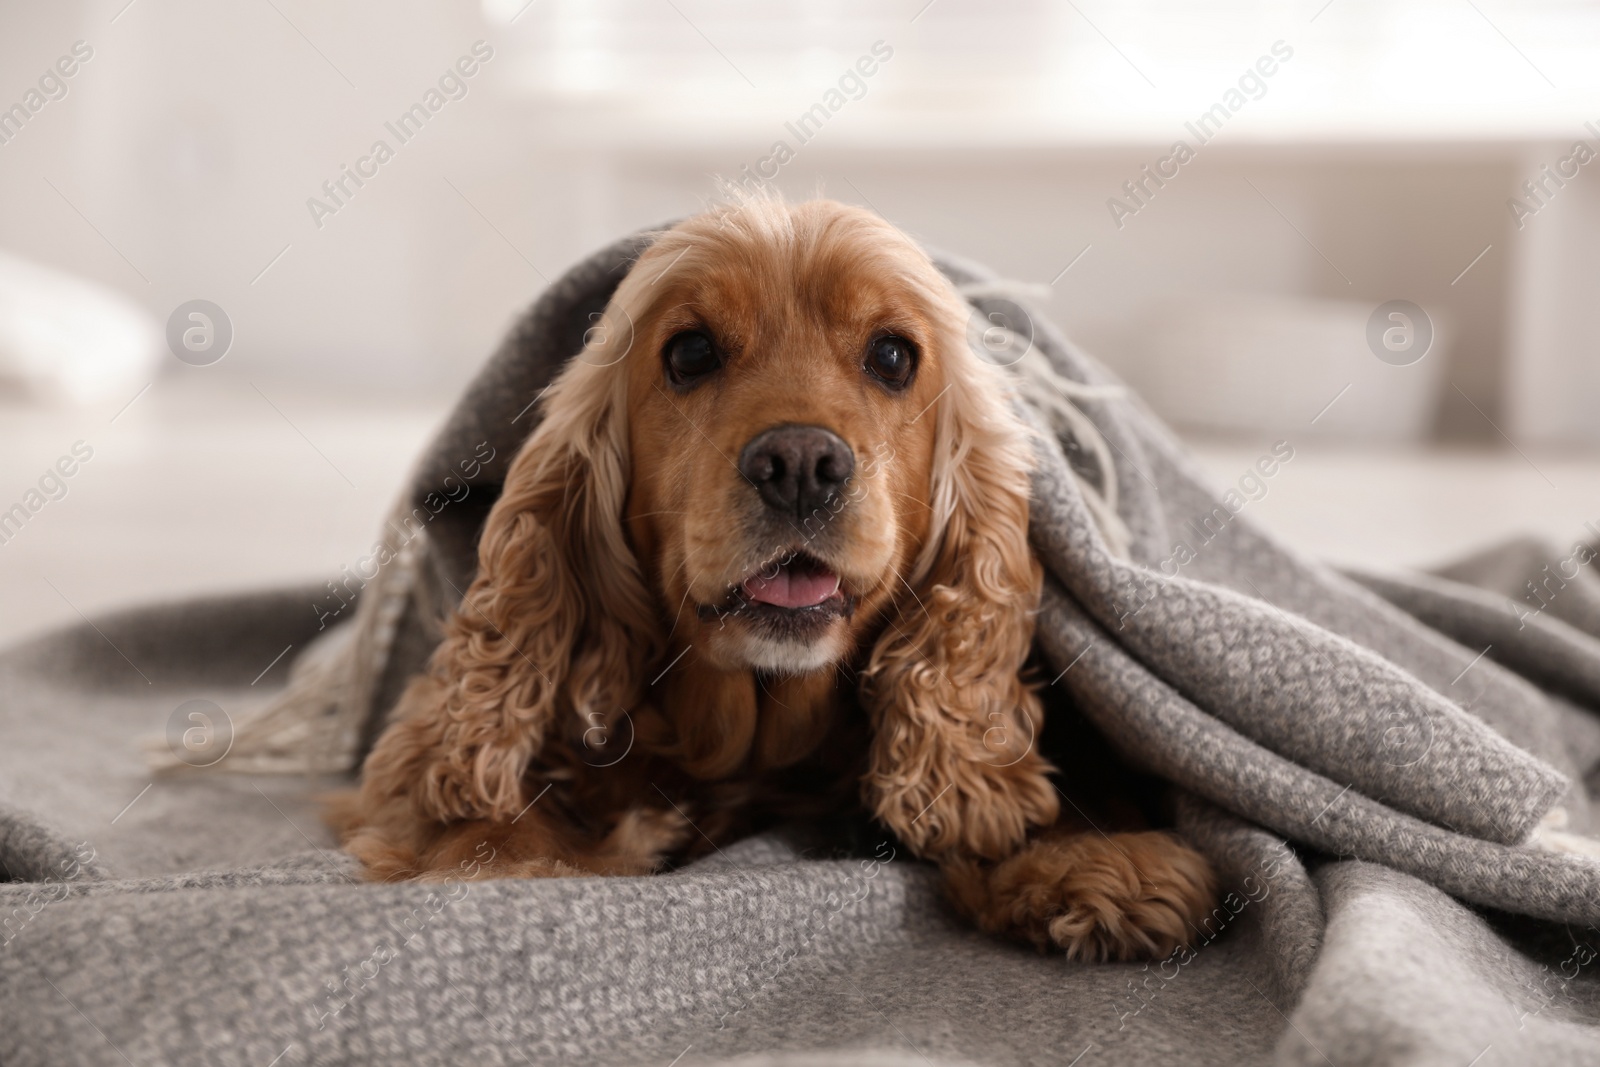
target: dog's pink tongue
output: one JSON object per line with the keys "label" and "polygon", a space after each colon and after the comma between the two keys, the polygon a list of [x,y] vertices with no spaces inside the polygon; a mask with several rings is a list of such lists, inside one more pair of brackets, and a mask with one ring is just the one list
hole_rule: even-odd
{"label": "dog's pink tongue", "polygon": [[773,577],[756,576],[744,582],[744,591],[751,600],[785,608],[811,607],[822,603],[838,590],[840,581],[837,575],[827,571],[813,573],[797,574],[785,566]]}

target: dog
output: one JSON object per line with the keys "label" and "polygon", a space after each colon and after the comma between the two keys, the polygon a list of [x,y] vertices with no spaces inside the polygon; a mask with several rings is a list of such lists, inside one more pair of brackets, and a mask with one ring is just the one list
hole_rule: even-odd
{"label": "dog", "polygon": [[1146,829],[1106,833],[1075,802],[1068,811],[1038,744],[1045,708],[1026,671],[1043,573],[1027,542],[1032,433],[1009,404],[1006,375],[967,344],[968,305],[915,242],[873,213],[834,202],[742,196],[661,232],[621,281],[600,322],[542,397],[542,420],[515,458],[481,535],[477,572],[425,672],[413,679],[364,764],[359,789],[332,816],[370,879],[640,875],[710,852],[779,818],[867,816],[916,856],[938,863],[953,906],[979,927],[1083,960],[1158,958],[1178,949],[1215,902],[1215,879],[1206,859],[1171,833]]}

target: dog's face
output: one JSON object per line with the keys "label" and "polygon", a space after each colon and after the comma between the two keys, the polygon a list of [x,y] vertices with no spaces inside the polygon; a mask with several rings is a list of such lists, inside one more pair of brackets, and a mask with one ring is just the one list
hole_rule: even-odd
{"label": "dog's face", "polygon": [[[806,792],[819,810],[838,801],[836,786],[856,781],[868,811],[917,854],[942,861],[955,903],[989,929],[1008,929],[1081,955],[1166,953],[1213,899],[1204,860],[1160,835],[1027,842],[1030,830],[1057,822],[1058,794],[1035,744],[1044,709],[1023,676],[1044,574],[1027,541],[1033,440],[1003,374],[966,347],[966,304],[926,255],[877,216],[839,204],[742,197],[659,235],[615,289],[600,323],[545,393],[541,423],[515,457],[479,540],[478,571],[431,661],[367,761],[351,847],[376,875],[456,871],[493,835],[501,874],[640,873],[772,813]],[[595,734],[629,738],[620,756],[592,761]],[[822,758],[801,773],[772,776],[820,751]]]}
{"label": "dog's face", "polygon": [[626,373],[631,474],[626,514],[630,539],[671,618],[672,632],[720,667],[802,674],[847,657],[892,597],[910,591],[910,571],[928,535],[936,400],[947,385],[944,364],[950,308],[926,274],[932,268],[901,234],[868,213],[823,201],[795,208],[781,233],[731,225],[702,216],[673,231],[639,270],[653,271],[648,302],[635,322]]}
{"label": "dog's face", "polygon": [[542,422],[515,457],[479,542],[479,571],[431,668],[463,719],[481,731],[459,803],[440,794],[440,810],[516,814],[521,772],[555,727],[580,747],[591,730],[633,714],[643,743],[697,779],[717,780],[791,765],[822,745],[841,698],[857,699],[872,728],[865,787],[874,813],[927,855],[959,846],[992,859],[1021,839],[1027,825],[1053,818],[1055,801],[1035,752],[1040,706],[1021,679],[1043,575],[1027,544],[1031,438],[1008,401],[1008,378],[967,347],[967,304],[919,247],[878,216],[839,204],[757,198],[715,208],[658,236],[618,285],[601,320],[541,400]]}

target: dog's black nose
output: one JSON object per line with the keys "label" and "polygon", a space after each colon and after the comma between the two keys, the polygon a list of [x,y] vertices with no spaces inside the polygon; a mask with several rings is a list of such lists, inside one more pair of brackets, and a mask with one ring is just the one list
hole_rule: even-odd
{"label": "dog's black nose", "polygon": [[755,486],[768,507],[782,514],[804,519],[830,502],[853,473],[855,460],[851,448],[833,432],[818,426],[786,425],[772,428],[757,435],[742,450],[738,465],[740,472]]}

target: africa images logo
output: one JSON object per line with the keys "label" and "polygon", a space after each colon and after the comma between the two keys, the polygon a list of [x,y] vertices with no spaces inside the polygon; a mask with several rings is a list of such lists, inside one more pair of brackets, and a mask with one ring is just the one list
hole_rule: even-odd
{"label": "africa images logo", "polygon": [[436,86],[430,86],[421,97],[394,120],[383,124],[395,141],[394,147],[383,137],[374,141],[367,154],[357,158],[353,166],[341,164],[339,175],[323,183],[322,189],[325,199],[314,196],[307,198],[306,205],[316,229],[321,229],[327,216],[336,215],[368,181],[377,176],[381,167],[396,156],[398,147],[409,143],[448,102],[464,99],[469,93],[469,81],[494,57],[494,48],[481,39],[472,44],[469,55],[463,55],[437,79]]}
{"label": "africa images logo", "polygon": [[0,110],[0,146],[6,145],[21,133],[25,125],[51,102],[64,99],[70,91],[69,80],[94,56],[94,50],[85,40],[79,40],[73,44],[68,55],[62,55],[37,78],[37,87],[31,87],[24,92],[18,102]]}
{"label": "africa images logo", "polygon": [[47,467],[34,486],[28,488],[17,502],[0,510],[0,545],[7,544],[16,537],[27,522],[50,502],[64,499],[70,490],[67,481],[94,456],[94,449],[86,441],[80,440],[71,445],[71,455],[61,455],[52,466]]}
{"label": "africa images logo", "polygon": [[1263,55],[1239,77],[1235,86],[1226,90],[1220,99],[1193,121],[1184,123],[1185,129],[1197,140],[1194,146],[1181,139],[1171,144],[1168,154],[1142,167],[1139,176],[1124,182],[1121,188],[1127,199],[1111,196],[1106,203],[1111,221],[1119,230],[1124,227],[1126,219],[1137,214],[1150,204],[1158,191],[1181,173],[1181,168],[1196,158],[1199,148],[1214,139],[1228,120],[1242,110],[1250,100],[1259,100],[1269,92],[1267,80],[1294,56],[1294,49],[1281,39],[1271,44],[1270,55]]}

